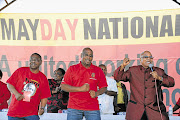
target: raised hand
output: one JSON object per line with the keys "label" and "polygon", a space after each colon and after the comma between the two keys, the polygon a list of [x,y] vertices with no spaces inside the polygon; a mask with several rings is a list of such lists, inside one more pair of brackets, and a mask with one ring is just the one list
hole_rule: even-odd
{"label": "raised hand", "polygon": [[124,58],[123,63],[123,65],[124,67],[128,65],[130,62],[129,58]]}
{"label": "raised hand", "polygon": [[121,65],[120,71],[122,71],[130,62],[129,58],[124,58],[123,63]]}

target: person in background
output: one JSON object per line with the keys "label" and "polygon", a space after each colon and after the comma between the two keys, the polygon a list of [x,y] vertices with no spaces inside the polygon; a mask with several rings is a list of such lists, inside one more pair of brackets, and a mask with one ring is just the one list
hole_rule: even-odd
{"label": "person in background", "polygon": [[54,71],[54,79],[48,79],[51,92],[51,97],[48,98],[47,107],[47,112],[50,113],[58,113],[58,109],[59,110],[67,109],[67,105],[69,96],[69,93],[61,90],[60,86],[65,73],[65,70],[61,68],[58,68],[58,69]]}
{"label": "person in background", "polygon": [[117,81],[116,85],[117,84],[118,93],[116,97],[115,95],[114,103],[115,109],[115,114],[113,115],[117,115],[118,112],[126,112],[126,108],[128,103],[128,96],[127,92],[126,87],[121,81]]}
{"label": "person in background", "polygon": [[[173,108],[173,112],[179,109],[180,107],[180,97],[177,102]],[[178,116],[180,116],[180,109],[179,112]]]}
{"label": "person in background", "polygon": [[114,107],[113,103],[114,99],[114,96],[117,96],[118,88],[117,90],[116,82],[115,80],[111,78],[106,76],[106,74],[107,76],[107,69],[105,65],[104,64],[100,64],[99,66],[102,70],[104,73],[104,74],[106,77],[107,85],[108,83],[107,91],[103,94],[98,96],[98,102],[99,100],[101,114],[106,115],[113,115],[114,111]]}
{"label": "person in background", "polygon": [[[124,58],[123,62],[120,67],[117,68],[114,73],[114,79],[118,81],[125,81],[125,82],[129,81],[130,85],[131,94],[130,95],[130,100],[129,100],[126,112],[126,119],[129,120],[161,120],[159,119],[167,120],[169,119],[168,115],[166,112],[166,108],[162,100],[161,86],[168,87],[173,87],[175,83],[173,78],[169,76],[165,73],[163,69],[156,67],[152,67],[153,59],[152,54],[148,51],[143,51],[145,52],[141,53],[140,58],[141,65],[135,66],[130,67],[128,71],[124,71],[124,69],[130,62],[129,58]],[[157,94],[156,91],[156,87],[157,89]],[[157,99],[157,95],[158,93],[158,97]]]}
{"label": "person in background", "polygon": [[0,111],[3,109],[7,109],[8,107],[8,103],[7,102],[10,98],[11,94],[9,90],[8,89],[6,84],[2,82],[1,81],[3,74],[1,70],[0,71]]}
{"label": "person in background", "polygon": [[[68,69],[61,84],[61,89],[65,91],[70,92],[69,95],[68,107],[67,114],[67,120],[79,120],[83,119],[83,114],[87,120],[99,120],[101,119],[100,114],[98,101],[97,97],[102,94],[107,90],[107,85],[105,76],[102,70],[98,67],[92,64],[93,54],[93,53],[92,49],[88,48],[84,48],[81,55],[82,60],[79,64],[71,66]],[[99,89],[96,88],[99,87]]]}
{"label": "person in background", "polygon": [[[7,81],[7,84],[8,88],[12,93],[12,99],[9,107],[8,114],[8,120],[39,120],[39,118],[38,114],[41,115],[44,113],[44,109],[46,105],[47,101],[47,98],[51,96],[50,91],[49,85],[48,81],[46,77],[39,69],[40,65],[42,64],[42,60],[40,55],[37,53],[33,53],[30,58],[30,67],[22,67],[16,70]],[[39,110],[38,108],[39,106]]]}

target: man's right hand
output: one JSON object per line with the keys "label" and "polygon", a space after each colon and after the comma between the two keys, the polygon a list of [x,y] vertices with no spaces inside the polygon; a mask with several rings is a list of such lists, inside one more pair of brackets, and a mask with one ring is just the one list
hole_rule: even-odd
{"label": "man's right hand", "polygon": [[80,87],[80,91],[83,92],[89,91],[89,85],[90,84],[86,83]]}
{"label": "man's right hand", "polygon": [[15,98],[16,96],[16,100],[20,101],[21,100],[25,97],[21,94],[20,93],[16,93]]}
{"label": "man's right hand", "polygon": [[124,58],[123,63],[123,65],[124,67],[128,65],[130,62],[129,58]]}
{"label": "man's right hand", "polygon": [[121,65],[120,71],[122,71],[130,62],[129,58],[124,58],[123,63]]}
{"label": "man's right hand", "polygon": [[117,106],[115,106],[115,112],[119,112],[121,108]]}

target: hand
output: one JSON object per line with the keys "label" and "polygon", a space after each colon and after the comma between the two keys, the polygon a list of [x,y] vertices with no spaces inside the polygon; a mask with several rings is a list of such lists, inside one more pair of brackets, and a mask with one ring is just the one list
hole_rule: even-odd
{"label": "hand", "polygon": [[128,65],[130,62],[129,58],[124,58],[123,63],[123,65],[124,67]]}
{"label": "hand", "polygon": [[150,73],[153,77],[154,78],[157,80],[160,80],[161,82],[161,77],[158,75],[156,71],[154,71]]}
{"label": "hand", "polygon": [[86,83],[80,87],[80,91],[82,92],[86,92],[89,91],[89,85],[90,84]]}
{"label": "hand", "polygon": [[21,94],[19,93],[17,93],[16,95],[15,93],[16,100],[20,101],[21,100],[25,97]]}
{"label": "hand", "polygon": [[122,71],[130,62],[129,58],[124,58],[123,63],[122,63],[120,68],[119,71]]}
{"label": "hand", "polygon": [[39,115],[43,115],[44,113],[44,109],[40,108],[38,113]]}
{"label": "hand", "polygon": [[91,98],[94,98],[98,96],[96,92],[92,90],[89,91]]}
{"label": "hand", "polygon": [[115,112],[119,112],[121,108],[117,106],[115,106]]}
{"label": "hand", "polygon": [[56,90],[56,94],[60,89],[60,87],[56,87],[55,92]]}

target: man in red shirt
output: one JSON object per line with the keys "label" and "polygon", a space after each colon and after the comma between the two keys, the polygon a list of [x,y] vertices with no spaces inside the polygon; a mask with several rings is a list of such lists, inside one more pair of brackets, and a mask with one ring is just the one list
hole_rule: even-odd
{"label": "man in red shirt", "polygon": [[[126,119],[129,120],[161,120],[161,116],[163,120],[169,120],[168,116],[166,112],[166,108],[162,100],[162,93],[161,86],[168,87],[173,87],[175,83],[173,78],[169,76],[165,73],[163,69],[156,67],[152,67],[151,64],[153,63],[153,59],[152,54],[148,51],[144,51],[141,55],[140,59],[141,65],[135,66],[130,67],[128,71],[124,71],[125,66],[127,66],[130,62],[129,58],[124,58],[123,62],[120,67],[115,70],[114,75],[115,80],[120,81],[118,80],[125,81],[125,82],[129,81],[131,91],[130,100],[128,103],[126,111]],[[157,99],[157,95],[158,93],[158,97]]]}
{"label": "man in red shirt", "polygon": [[[39,70],[39,66],[41,65],[42,61],[41,56],[37,53],[33,53],[30,58],[30,67],[22,67],[16,70],[12,75],[7,81],[8,85],[8,89],[12,92],[12,98],[10,106],[8,112],[8,120],[39,120],[38,112],[40,116],[41,115],[44,113],[44,108],[47,102],[47,98],[51,96],[50,91],[49,84],[47,79],[45,75],[40,71]],[[38,111],[38,107],[39,105],[39,109]]]}
{"label": "man in red shirt", "polygon": [[[180,98],[179,98],[176,104],[173,108],[173,112],[179,109],[180,107]],[[180,115],[180,110],[178,115],[179,117]]]}
{"label": "man in red shirt", "polygon": [[[0,105],[0,110],[8,108],[7,100],[9,100],[11,95],[10,91],[8,89],[6,84],[0,81]],[[2,79],[3,74],[1,70],[0,71],[0,80]]]}
{"label": "man in red shirt", "polygon": [[93,51],[89,48],[84,48],[81,55],[82,59],[80,63],[76,65],[70,66],[70,67],[67,71],[61,84],[62,91],[63,90],[70,92],[69,95],[68,107],[67,120],[78,120],[83,119],[83,115],[85,115],[86,119],[91,120],[101,120],[100,115],[99,106],[97,98],[97,96],[103,94],[107,89],[107,84],[105,76],[102,70],[98,67],[92,64],[93,55]]}

